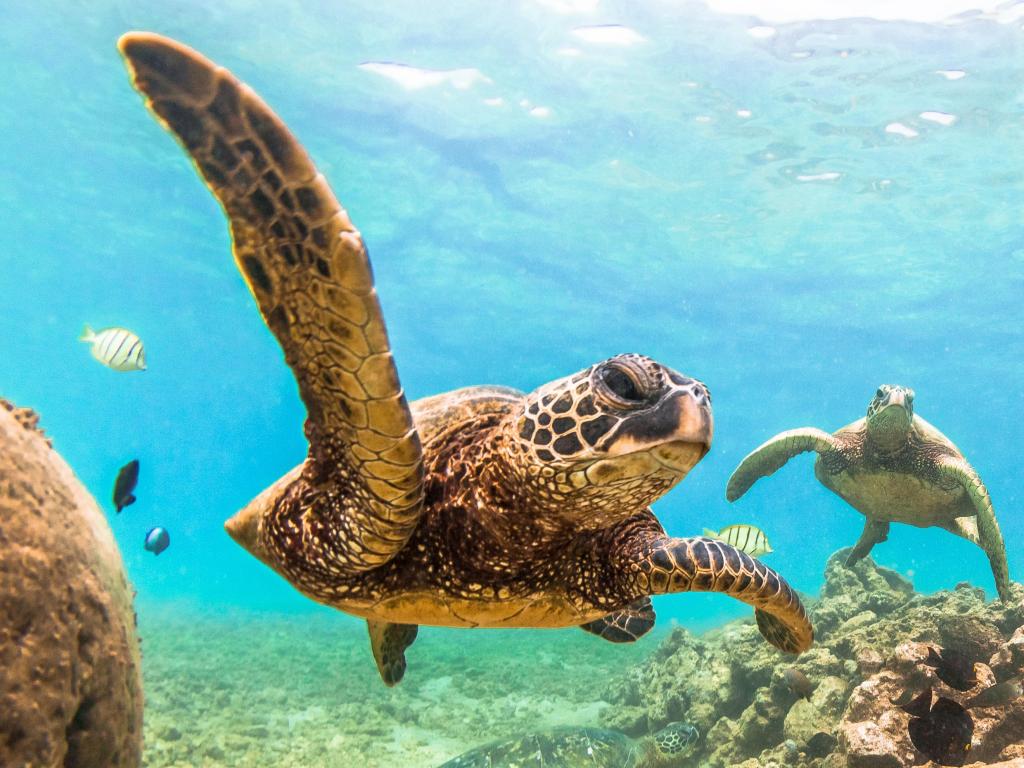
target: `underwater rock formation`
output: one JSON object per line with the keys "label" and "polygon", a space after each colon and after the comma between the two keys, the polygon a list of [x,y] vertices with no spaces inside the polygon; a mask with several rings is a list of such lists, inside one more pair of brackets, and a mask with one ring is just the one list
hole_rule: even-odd
{"label": "underwater rock formation", "polygon": [[[891,702],[908,691],[922,691],[930,684],[937,695],[964,702],[988,686],[1024,673],[1024,586],[1014,584],[1010,603],[986,602],[983,591],[966,584],[930,595],[918,594],[903,576],[866,559],[849,568],[843,565],[849,550],[840,550],[828,560],[821,596],[808,607],[817,634],[814,648],[794,659],[764,645],[751,621],[736,621],[699,637],[676,627],[651,658],[612,684],[609,699],[614,705],[601,714],[605,725],[639,736],[674,720],[688,720],[706,735],[687,763],[712,768],[770,766],[838,768],[899,768],[929,762],[912,744],[908,734],[909,715]],[[1024,701],[1024,696],[1003,706],[970,708],[975,727],[967,765],[1024,765]],[[930,646],[953,649],[976,661],[977,684],[968,691],[956,691],[938,679],[933,668],[922,664]],[[807,700],[786,686],[784,671],[797,668],[816,686]]]}
{"label": "underwater rock formation", "polygon": [[142,746],[142,691],[139,650],[131,592],[116,543],[100,508],[38,429],[36,414],[0,400],[0,766],[73,766],[77,768],[128,768],[140,765]]}

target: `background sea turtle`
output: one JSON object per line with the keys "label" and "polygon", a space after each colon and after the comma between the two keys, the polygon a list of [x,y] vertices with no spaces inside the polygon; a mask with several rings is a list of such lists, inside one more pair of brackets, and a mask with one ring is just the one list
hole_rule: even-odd
{"label": "background sea turtle", "polygon": [[757,479],[774,473],[794,456],[807,451],[816,451],[815,476],[828,488],[839,495],[867,518],[863,533],[848,558],[848,566],[867,555],[875,544],[886,540],[891,521],[922,527],[939,526],[982,547],[988,556],[999,595],[1004,600],[1010,600],[1010,584],[1004,544],[987,490],[978,475],[953,443],[928,422],[913,413],[914,391],[905,387],[882,384],[870,402],[865,417],[831,434],[815,428],[801,428],[780,433],[749,454],[732,474],[727,487],[727,500],[734,501],[743,495]]}
{"label": "background sea turtle", "polygon": [[640,355],[620,355],[526,394],[503,387],[471,387],[407,404],[396,373],[363,241],[310,159],[282,122],[252,90],[193,50],[159,35],[131,32],[119,41],[135,86],[164,125],[176,134],[228,215],[236,260],[270,329],[281,344],[306,408],[309,456],[225,524],[235,540],[312,599],[367,619],[375,658],[385,683],[395,684],[405,670],[404,650],[414,639],[419,624],[471,627],[560,627],[576,625],[615,642],[635,640],[655,623],[649,595],[693,590],[724,592],[755,606],[758,625],[769,642],[790,653],[810,646],[813,632],[797,595],[774,571],[727,545],[702,538],[669,538],[647,506],[677,483],[708,451],[712,434],[711,405],[705,385]]}
{"label": "background sea turtle", "polygon": [[443,764],[440,768],[579,768],[676,768],[692,750],[699,737],[697,729],[690,724],[674,722],[649,737],[634,740],[619,732],[605,729],[567,726],[529,734],[519,738],[493,742],[464,753]]}

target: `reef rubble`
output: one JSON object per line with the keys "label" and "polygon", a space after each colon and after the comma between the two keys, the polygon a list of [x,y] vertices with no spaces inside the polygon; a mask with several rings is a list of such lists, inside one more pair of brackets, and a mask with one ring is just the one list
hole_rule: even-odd
{"label": "reef rubble", "polygon": [[0,766],[73,766],[77,768],[135,768],[141,764],[143,707],[140,656],[131,591],[114,537],[100,508],[39,430],[36,413],[0,400]]}
{"label": "reef rubble", "polygon": [[[990,685],[1024,673],[1024,586],[1014,583],[1011,603],[986,602],[984,592],[963,582],[953,590],[927,595],[917,593],[905,577],[866,558],[849,569],[844,564],[848,550],[840,550],[829,559],[819,599],[807,602],[816,633],[815,646],[797,658],[787,657],[765,644],[751,620],[733,622],[698,637],[677,626],[652,656],[613,682],[606,698],[614,705],[602,711],[603,724],[638,737],[677,719],[694,723],[706,737],[686,764],[711,768],[902,768],[929,762],[913,747],[908,732],[909,715],[892,702],[906,692],[932,687],[936,694],[963,702]],[[971,708],[975,731],[965,765],[1024,768],[1024,701],[1024,696],[1004,706]],[[930,645],[957,650],[976,662],[977,685],[969,691],[954,691],[937,677],[933,668],[922,664]],[[802,671],[816,687],[807,700],[787,687],[783,674],[790,667]]]}

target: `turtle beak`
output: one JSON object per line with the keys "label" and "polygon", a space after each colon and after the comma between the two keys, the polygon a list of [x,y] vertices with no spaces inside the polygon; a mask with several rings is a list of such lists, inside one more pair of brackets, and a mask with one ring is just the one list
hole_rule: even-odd
{"label": "turtle beak", "polygon": [[654,457],[661,463],[684,476],[710,451],[713,434],[713,417],[709,401],[704,390],[696,394],[686,389],[680,389],[673,395],[674,405],[669,407],[677,414],[675,428],[666,440],[652,450]]}
{"label": "turtle beak", "polygon": [[885,407],[897,405],[906,409],[907,399],[905,391],[900,389],[895,389],[889,393],[888,399]]}

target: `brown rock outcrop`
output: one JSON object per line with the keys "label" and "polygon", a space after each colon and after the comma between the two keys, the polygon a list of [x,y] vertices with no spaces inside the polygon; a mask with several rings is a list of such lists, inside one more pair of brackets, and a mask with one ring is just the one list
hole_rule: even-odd
{"label": "brown rock outcrop", "polygon": [[0,400],[0,765],[9,768],[64,766],[76,768],[134,768],[142,762],[142,694],[139,651],[131,594],[115,539],[99,507],[38,429],[35,413]]}
{"label": "brown rock outcrop", "polygon": [[[983,592],[966,584],[930,595],[917,594],[908,580],[892,570],[876,566],[869,557],[847,569],[844,549],[829,558],[819,600],[807,602],[816,633],[816,646],[796,658],[784,656],[765,643],[751,622],[734,622],[697,638],[681,628],[672,632],[650,659],[613,683],[607,699],[617,705],[602,711],[604,723],[639,736],[675,719],[693,722],[704,736],[684,765],[714,768],[781,768],[906,768],[928,762],[909,741],[909,717],[892,700],[932,685],[936,695],[962,702],[988,686],[1024,672],[1024,586],[1013,584],[1013,601],[987,603]],[[974,730],[969,759],[980,765],[1024,767],[1024,699],[1000,706],[971,708]],[[976,661],[977,686],[963,693],[948,688],[923,661],[929,644],[954,649]],[[786,687],[782,673],[790,667],[800,670],[816,686],[809,700],[802,699]]]}

